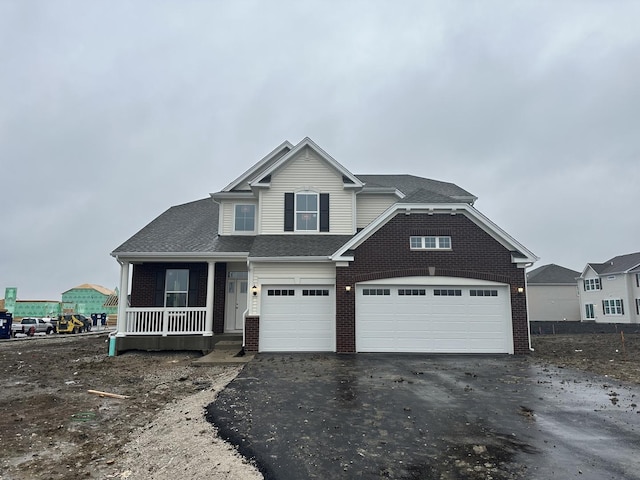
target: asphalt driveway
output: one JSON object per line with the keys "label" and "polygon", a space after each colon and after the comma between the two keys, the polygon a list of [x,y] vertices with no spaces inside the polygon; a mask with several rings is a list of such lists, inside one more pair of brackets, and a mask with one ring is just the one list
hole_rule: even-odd
{"label": "asphalt driveway", "polygon": [[517,479],[640,479],[640,388],[566,369],[545,369],[522,357],[376,354],[341,355],[329,354],[259,354],[208,408],[207,418],[219,428],[219,435],[236,445],[242,454],[254,460],[267,479]]}

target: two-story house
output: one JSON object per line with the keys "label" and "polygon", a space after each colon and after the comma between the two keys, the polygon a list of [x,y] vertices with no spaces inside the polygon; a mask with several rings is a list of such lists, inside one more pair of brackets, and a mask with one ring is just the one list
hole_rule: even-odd
{"label": "two-story house", "polygon": [[120,301],[115,350],[142,349],[177,349],[210,350],[215,336],[229,332],[242,334],[245,351],[416,352],[527,353],[530,347],[525,285],[525,268],[538,258],[474,207],[476,197],[454,184],[408,175],[354,175],[307,137],[295,146],[286,141],[220,191],[200,200],[170,208],[111,253],[121,265],[120,295],[127,295],[131,277],[130,304]]}
{"label": "two-story house", "polygon": [[602,323],[640,323],[640,252],[617,256],[603,263],[587,263],[580,277],[578,290],[581,308],[581,320]]}

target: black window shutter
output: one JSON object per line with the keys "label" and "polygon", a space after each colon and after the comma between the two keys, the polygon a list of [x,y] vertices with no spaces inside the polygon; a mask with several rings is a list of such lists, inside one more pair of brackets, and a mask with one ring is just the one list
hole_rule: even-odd
{"label": "black window shutter", "polygon": [[155,278],[154,303],[153,307],[164,307],[165,285],[165,275],[166,277],[165,269],[162,269],[155,272]]}
{"label": "black window shutter", "polygon": [[294,231],[294,193],[285,193],[284,204],[284,231]]}
{"label": "black window shutter", "polygon": [[605,302],[603,299],[602,304],[603,314],[606,315]]}
{"label": "black window shutter", "polygon": [[190,269],[189,274],[188,297],[188,307],[198,307],[198,287],[199,273],[198,269]]}
{"label": "black window shutter", "polygon": [[329,193],[320,193],[320,232],[329,232]]}
{"label": "black window shutter", "polygon": [[585,280],[587,279],[583,280],[583,290],[585,291],[587,290],[586,287],[587,280]]}
{"label": "black window shutter", "polygon": [[624,315],[624,312],[623,299],[620,300],[621,314]]}

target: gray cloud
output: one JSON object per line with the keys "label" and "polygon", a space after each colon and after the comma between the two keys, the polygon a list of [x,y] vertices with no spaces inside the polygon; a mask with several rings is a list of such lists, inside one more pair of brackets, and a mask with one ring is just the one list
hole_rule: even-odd
{"label": "gray cloud", "polygon": [[3,236],[0,245],[0,287],[18,286],[20,298],[59,298],[60,293],[81,283],[97,283],[112,288],[118,283],[118,266],[108,253],[169,206],[193,200],[218,190],[285,139],[295,142],[308,135],[354,173],[408,173],[455,182],[480,197],[476,207],[541,257],[541,261],[581,270],[585,263],[639,250],[640,223],[637,218],[640,139],[638,68],[640,38],[635,23],[640,7],[630,2],[392,2],[388,1],[314,2],[187,2],[36,1],[8,0],[0,4],[0,159],[3,182]]}

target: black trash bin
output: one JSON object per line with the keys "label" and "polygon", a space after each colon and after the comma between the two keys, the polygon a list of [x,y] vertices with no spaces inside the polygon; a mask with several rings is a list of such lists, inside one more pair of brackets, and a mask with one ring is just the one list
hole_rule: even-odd
{"label": "black trash bin", "polygon": [[100,321],[102,326],[106,326],[107,320],[107,313],[101,313],[100,316]]}
{"label": "black trash bin", "polygon": [[12,314],[7,312],[0,312],[0,339],[7,339],[11,338]]}
{"label": "black trash bin", "polygon": [[94,327],[98,325],[98,314],[93,313],[90,315],[92,320],[92,324]]}

